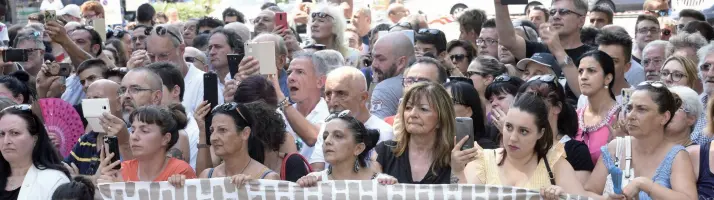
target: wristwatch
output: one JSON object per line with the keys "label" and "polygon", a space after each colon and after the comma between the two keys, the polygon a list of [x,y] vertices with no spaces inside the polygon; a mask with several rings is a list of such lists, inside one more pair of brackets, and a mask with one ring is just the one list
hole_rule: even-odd
{"label": "wristwatch", "polygon": [[573,60],[568,56],[566,55],[563,62],[559,62],[558,64],[559,64],[561,68],[564,67],[569,66],[567,65],[573,64]]}

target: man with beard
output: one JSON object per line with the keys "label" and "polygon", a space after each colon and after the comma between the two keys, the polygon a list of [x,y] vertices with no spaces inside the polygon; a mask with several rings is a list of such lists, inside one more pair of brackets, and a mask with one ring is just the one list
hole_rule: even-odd
{"label": "man with beard", "polygon": [[[366,85],[366,80],[361,71],[353,67],[340,67],[328,73],[325,84],[325,97],[330,113],[338,113],[344,111],[349,111],[349,114],[364,124],[366,128],[379,130],[380,134],[379,142],[393,139],[392,127],[381,119],[375,116],[370,114],[366,104],[369,99],[369,94]],[[322,146],[324,142],[323,134],[324,130],[324,123],[319,133],[314,152],[309,160],[314,171],[322,171],[326,166]]]}
{"label": "man with beard", "polygon": [[645,73],[645,77],[647,81],[660,81],[660,76],[659,72],[663,65],[666,58],[666,48],[669,44],[669,42],[664,40],[657,40],[650,42],[643,48],[642,53],[642,65]]}
{"label": "man with beard", "polygon": [[409,64],[411,62],[415,60],[415,52],[414,47],[408,37],[398,31],[381,36],[375,44],[372,52],[373,56],[372,69],[374,82],[378,83],[374,88],[371,99],[371,114],[383,119],[384,117],[395,115],[398,107],[398,102],[402,95],[403,90],[402,85],[402,74]]}
{"label": "man with beard", "polygon": [[267,10],[262,10],[258,15],[253,21],[254,27],[254,35],[259,35],[259,34],[272,32],[275,28],[275,12],[265,9]]}

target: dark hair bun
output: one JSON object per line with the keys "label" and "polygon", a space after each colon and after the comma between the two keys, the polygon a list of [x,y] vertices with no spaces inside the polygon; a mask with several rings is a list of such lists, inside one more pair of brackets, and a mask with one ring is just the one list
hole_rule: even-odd
{"label": "dark hair bun", "polygon": [[8,75],[14,77],[24,83],[26,83],[30,80],[30,76],[27,72],[20,70],[13,72]]}
{"label": "dark hair bun", "polygon": [[74,176],[73,178],[73,182],[76,182],[81,184],[84,185],[84,189],[85,194],[90,194],[93,196],[94,196],[96,189],[96,188],[93,182],[89,179],[83,176]]}
{"label": "dark hair bun", "polygon": [[367,131],[365,135],[364,136],[363,142],[364,142],[366,147],[364,151],[364,152],[368,152],[377,145],[377,143],[379,140],[380,136],[380,132],[376,129],[367,129]]}
{"label": "dark hair bun", "polygon": [[184,129],[187,125],[188,121],[187,116],[185,109],[182,104],[176,103],[168,105],[168,108],[177,124],[175,125],[177,125],[176,129],[179,130]]}

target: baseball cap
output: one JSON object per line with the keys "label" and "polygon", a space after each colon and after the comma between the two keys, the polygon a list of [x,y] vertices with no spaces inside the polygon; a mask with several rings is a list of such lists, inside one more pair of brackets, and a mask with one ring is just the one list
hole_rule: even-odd
{"label": "baseball cap", "polygon": [[56,13],[60,16],[65,15],[70,15],[77,18],[82,18],[81,15],[80,7],[74,4],[71,4],[67,5]]}
{"label": "baseball cap", "polygon": [[555,74],[555,75],[560,76],[562,72],[561,68],[558,64],[557,61],[553,55],[549,53],[535,53],[529,58],[523,59],[518,62],[516,66],[519,70],[526,70],[526,67],[529,63],[534,62],[539,64],[544,65],[552,69]]}

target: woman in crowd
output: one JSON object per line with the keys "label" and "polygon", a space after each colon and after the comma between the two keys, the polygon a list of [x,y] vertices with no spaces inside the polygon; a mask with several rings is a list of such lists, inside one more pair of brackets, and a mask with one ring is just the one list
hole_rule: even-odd
{"label": "woman in crowd", "polygon": [[677,98],[681,100],[682,104],[677,110],[672,117],[671,123],[667,126],[665,131],[666,135],[666,139],[677,144],[687,147],[694,145],[696,143],[692,139],[694,127],[699,120],[703,111],[703,106],[697,93],[689,87],[681,86],[672,86],[668,88]]}
{"label": "woman in crowd", "polygon": [[692,164],[695,175],[697,178],[697,191],[699,199],[710,199],[714,198],[714,169],[712,166],[710,161],[714,159],[714,149],[711,148],[713,142],[707,142],[700,145],[694,145],[687,148]]}
{"label": "woman in crowd", "polygon": [[590,51],[582,56],[579,67],[579,81],[582,94],[586,96],[589,104],[577,111],[579,127],[575,139],[583,142],[588,146],[593,164],[596,163],[600,153],[599,148],[605,145],[609,142],[611,134],[609,128],[616,120],[616,116],[621,106],[617,104],[615,96],[612,90],[615,78],[614,69],[614,61],[607,53],[600,51]]}
{"label": "woman in crowd", "polygon": [[[521,187],[533,190],[540,190],[542,196],[546,199],[556,199],[561,193],[578,194],[585,194],[585,190],[577,179],[574,171],[570,164],[566,161],[562,146],[554,146],[553,131],[549,122],[550,114],[546,101],[536,93],[526,92],[519,95],[505,117],[504,124],[502,146],[505,148],[480,150],[476,159],[470,162],[464,167],[454,167],[454,173],[459,179],[459,183],[499,185]],[[461,156],[464,151],[460,151],[463,141],[454,147],[452,158]]]}
{"label": "woman in crowd", "polygon": [[465,40],[451,40],[447,45],[447,51],[450,57],[450,60],[455,67],[463,74],[466,74],[469,64],[477,55],[476,53],[477,51],[471,43]]}
{"label": "woman in crowd", "polygon": [[117,65],[116,56],[117,58],[117,53],[116,49],[112,48],[108,48],[106,47],[102,50],[102,54],[98,57],[101,59],[110,67],[108,68],[115,68]]}
{"label": "woman in crowd", "polygon": [[486,121],[482,111],[483,104],[481,104],[478,92],[474,89],[473,85],[465,81],[456,81],[452,80],[444,85],[454,102],[453,106],[456,117],[467,117],[472,119],[473,123],[473,131],[474,135],[471,135],[479,145],[485,148],[494,148],[498,147],[497,140],[498,135],[488,135],[484,122]]}
{"label": "woman in crowd", "polygon": [[491,113],[487,116],[490,123],[496,125],[500,129],[502,124],[497,123],[501,120],[494,119],[497,113],[501,116],[505,116],[505,113],[507,113],[514,100],[519,88],[524,82],[523,80],[515,76],[501,75],[496,77],[494,81],[488,85],[485,91],[485,98],[489,100],[490,106],[485,106],[491,108]]}
{"label": "woman in crowd", "polygon": [[[480,56],[473,60],[470,64],[466,73],[466,77],[472,79],[475,88],[480,94],[484,94],[486,89],[488,85],[494,82],[497,77],[506,73],[507,73],[506,67],[501,63],[497,59],[490,56]],[[485,117],[490,113],[491,109],[490,107],[485,107],[484,111]],[[481,96],[481,102],[487,102],[485,96]]]}
{"label": "woman in crowd", "polygon": [[50,199],[53,193],[58,186],[69,181],[70,176],[68,171],[62,163],[62,159],[60,155],[53,146],[43,125],[39,117],[32,113],[30,105],[23,104],[8,107],[0,111],[0,148],[2,152],[0,158],[0,191],[0,199],[22,200],[27,199]]}
{"label": "woman in crowd", "polygon": [[453,148],[455,133],[455,116],[453,108],[453,101],[442,86],[432,82],[423,82],[412,85],[405,93],[399,107],[397,115],[404,124],[399,130],[395,130],[395,140],[386,141],[379,144],[375,147],[375,154],[371,156],[375,161],[373,166],[376,170],[392,176],[398,179],[399,183],[422,184],[446,184],[451,183],[451,160],[450,153]]}
{"label": "woman in crowd", "polygon": [[[266,179],[279,180],[281,176],[255,159],[258,156],[249,152],[250,144],[261,143],[256,134],[261,134],[256,130],[254,130],[256,122],[255,113],[251,113],[247,107],[252,106],[256,106],[257,102],[246,104],[232,102],[223,104],[216,107],[210,112],[210,106],[205,102],[198,107],[195,117],[205,117],[208,112],[213,114],[210,130],[212,132],[210,138],[211,147],[217,156],[221,158],[224,162],[213,168],[204,169],[200,174],[198,178],[231,177],[232,181],[237,185],[241,185],[252,178],[257,179]],[[210,152],[205,148],[199,148],[198,158],[203,157],[203,159],[196,161],[207,161],[210,156]],[[203,141],[205,137],[205,133],[201,133],[202,138],[199,139],[199,146],[207,146]]]}
{"label": "woman in crowd", "polygon": [[660,76],[661,80],[665,82],[669,86],[685,86],[697,90],[699,82],[697,74],[698,72],[697,66],[694,62],[687,58],[682,56],[677,55],[673,55],[668,58],[664,63],[660,70]]}
{"label": "woman in crowd", "polygon": [[359,58],[359,51],[351,48],[345,43],[344,36],[344,32],[346,25],[346,21],[343,14],[339,11],[338,7],[325,5],[321,5],[311,13],[310,30],[309,34],[316,44],[320,44],[324,45],[329,49],[335,50],[341,53],[346,60],[346,64],[350,66],[356,66]]}
{"label": "woman in crowd", "polygon": [[22,71],[17,71],[8,75],[4,75],[0,76],[0,96],[8,97],[14,100],[18,104],[28,104],[32,103],[35,96],[34,89],[27,85],[30,77],[26,72]]}
{"label": "woman in crowd", "polygon": [[[650,199],[696,199],[697,197],[694,174],[690,158],[683,147],[666,139],[665,131],[677,111],[681,106],[681,102],[666,86],[663,82],[656,82],[646,81],[637,86],[631,96],[626,108],[626,126],[629,136],[619,137],[605,146],[601,147],[602,155],[597,163],[596,167],[585,186],[586,190],[596,194],[604,194],[616,198],[625,198],[629,199],[636,198],[641,200]],[[613,194],[612,178],[607,174],[611,167],[619,167],[622,171],[622,187],[623,195]]]}
{"label": "woman in crowd", "polygon": [[116,67],[124,67],[128,61],[128,60],[131,55],[131,51],[126,49],[128,49],[127,45],[120,40],[116,39],[109,39],[104,43],[106,43],[106,47],[107,49],[112,48],[116,50],[115,63]]}
{"label": "woman in crowd", "polygon": [[95,194],[96,188],[95,184],[88,178],[84,176],[73,176],[72,181],[61,185],[57,188],[52,196],[52,200],[91,200],[95,198]]}
{"label": "woman in crowd", "polygon": [[[584,184],[587,180],[594,167],[594,164],[591,159],[588,147],[582,142],[573,139],[577,132],[578,126],[577,121],[573,120],[578,116],[572,105],[566,102],[565,90],[560,84],[556,76],[550,75],[540,75],[533,77],[519,89],[519,93],[530,92],[534,92],[543,97],[548,108],[548,119],[553,133],[554,151],[564,150],[566,155],[566,159],[574,169],[577,179]],[[563,148],[558,147],[563,145]]]}
{"label": "woman in crowd", "polygon": [[330,164],[328,169],[318,172],[314,172],[299,179],[297,182],[300,186],[305,187],[316,186],[317,182],[321,181],[336,180],[369,180],[376,179],[383,184],[397,184],[397,179],[388,175],[377,173],[368,166],[369,158],[369,153],[375,146],[379,138],[379,131],[372,129],[367,129],[363,124],[353,117],[349,115],[349,110],[332,114],[327,118],[323,135],[325,139],[323,151],[325,156],[325,161]]}
{"label": "woman in crowd", "polygon": [[130,137],[131,152],[132,152],[134,159],[121,162],[121,170],[112,169],[120,162],[110,163],[111,158],[118,155],[102,153],[103,157],[98,170],[101,175],[101,182],[148,181],[158,182],[159,181],[166,181],[173,175],[177,174],[187,178],[196,178],[195,172],[188,163],[178,159],[166,156],[169,149],[178,141],[180,128],[178,124],[187,120],[184,114],[174,105],[171,109],[159,106],[145,106],[139,108],[132,112],[129,118],[129,122],[133,131]]}

